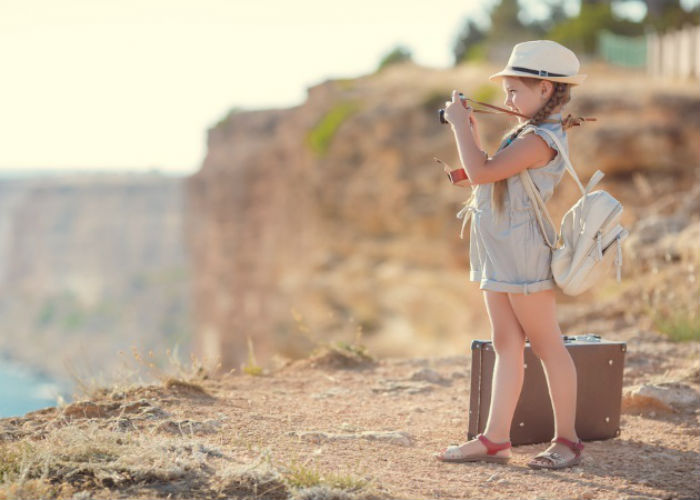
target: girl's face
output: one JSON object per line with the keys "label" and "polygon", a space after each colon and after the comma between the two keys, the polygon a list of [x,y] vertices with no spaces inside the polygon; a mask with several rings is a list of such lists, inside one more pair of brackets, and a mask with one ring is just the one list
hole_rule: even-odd
{"label": "girl's face", "polygon": [[[505,95],[505,100],[504,105],[510,109],[529,117],[533,116],[548,100],[553,90],[553,85],[549,81],[538,79],[527,79],[531,82],[526,83],[522,79],[515,77],[503,77],[502,84]],[[527,118],[517,117],[520,123],[525,122]]]}

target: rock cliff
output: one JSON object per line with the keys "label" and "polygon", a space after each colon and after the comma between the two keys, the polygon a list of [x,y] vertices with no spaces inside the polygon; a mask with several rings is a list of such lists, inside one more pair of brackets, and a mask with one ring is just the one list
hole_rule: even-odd
{"label": "rock cliff", "polygon": [[178,342],[183,350],[188,351],[191,336],[190,313],[189,261],[185,253],[182,230],[182,179],[148,174],[106,174],[17,179],[2,179],[0,186],[0,351],[54,377],[68,378],[67,366],[85,378],[113,375],[124,364],[117,351],[130,351],[133,345],[142,353],[152,348],[162,359],[166,347]]}
{"label": "rock cliff", "polygon": [[[187,180],[186,232],[194,269],[194,309],[197,319],[196,346],[201,357],[221,360],[224,367],[239,367],[253,352],[258,361],[268,361],[276,354],[291,358],[305,355],[317,340],[350,340],[364,334],[363,342],[379,355],[446,354],[465,351],[471,338],[488,338],[489,327],[478,285],[468,282],[468,240],[459,240],[459,221],[454,215],[469,192],[449,184],[434,154],[456,167],[459,161],[450,130],[438,122],[437,111],[455,88],[476,99],[502,105],[502,90],[486,80],[495,67],[470,65],[448,70],[427,69],[409,63],[393,66],[380,73],[347,80],[329,80],[308,89],[308,100],[295,108],[233,112],[208,131],[208,151],[201,170]],[[609,191],[626,205],[621,223],[632,230],[660,199],[667,213],[677,212],[685,199],[688,206],[676,227],[679,231],[698,221],[693,195],[684,196],[698,181],[700,115],[696,112],[700,101],[694,82],[655,83],[639,73],[591,63],[586,84],[574,89],[565,113],[598,119],[568,130],[572,160],[584,183],[597,168],[607,174],[598,186]],[[508,116],[478,114],[483,145],[492,155],[503,133],[515,123]],[[578,197],[577,185],[566,175],[548,206],[556,222]],[[561,295],[560,318],[569,331],[587,330],[589,322],[567,323],[568,307],[596,302],[593,291],[575,300]],[[623,268],[623,278],[632,278],[641,268],[628,257]],[[697,294],[695,289],[678,293]]]}

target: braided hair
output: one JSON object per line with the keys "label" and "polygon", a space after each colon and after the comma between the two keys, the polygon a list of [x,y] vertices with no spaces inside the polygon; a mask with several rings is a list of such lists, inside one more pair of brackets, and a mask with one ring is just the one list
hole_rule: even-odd
{"label": "braided hair", "polygon": [[[564,105],[570,101],[570,91],[571,85],[566,83],[556,82],[550,80],[554,87],[549,100],[528,120],[521,124],[515,126],[503,136],[502,141],[496,152],[500,151],[514,141],[522,130],[528,125],[539,125],[550,116],[555,108]],[[507,179],[503,179],[495,182],[492,192],[491,203],[492,211],[499,217],[502,215],[504,207],[507,189]],[[582,118],[573,118],[570,114],[560,122],[564,130],[574,126],[578,126]],[[517,77],[527,85],[531,87],[539,83],[540,79],[525,77]],[[475,195],[474,189],[466,204],[470,204]]]}
{"label": "braided hair", "polygon": [[[570,84],[552,81],[554,88],[549,100],[528,120],[514,127],[504,135],[497,152],[508,146],[511,142],[515,140],[523,129],[528,125],[538,125],[544,122],[558,106],[562,106],[570,101]],[[492,192],[491,203],[492,211],[501,217],[504,207],[507,189],[507,179],[503,179],[495,182]],[[575,120],[569,114],[565,119],[561,121],[562,126],[565,130],[570,127],[576,125]],[[520,80],[524,82],[527,86],[532,87],[539,83],[539,79],[524,77],[520,77]]]}

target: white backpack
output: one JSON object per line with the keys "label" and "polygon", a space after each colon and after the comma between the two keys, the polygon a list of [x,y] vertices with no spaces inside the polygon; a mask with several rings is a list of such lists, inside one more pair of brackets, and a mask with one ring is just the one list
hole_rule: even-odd
{"label": "white backpack", "polygon": [[613,254],[617,272],[617,281],[620,282],[622,259],[621,242],[628,236],[629,232],[618,223],[623,209],[622,204],[607,192],[603,190],[590,191],[605,174],[597,169],[584,189],[565,151],[556,135],[549,130],[540,128],[550,135],[558,147],[565,160],[567,169],[577,183],[582,193],[581,198],[567,211],[562,220],[560,233],[552,244],[542,221],[542,212],[546,215],[552,229],[555,227],[544,203],[527,169],[520,173],[524,187],[533,203],[538,223],[548,245],[552,250],[551,268],[554,280],[566,295],[577,295],[589,289],[601,279],[609,270]]}

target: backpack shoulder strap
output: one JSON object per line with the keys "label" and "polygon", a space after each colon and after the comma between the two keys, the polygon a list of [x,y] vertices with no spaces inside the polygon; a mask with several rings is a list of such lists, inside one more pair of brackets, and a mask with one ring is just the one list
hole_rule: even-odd
{"label": "backpack shoulder strap", "polygon": [[[528,169],[524,169],[520,174],[521,181],[526,191],[532,202],[538,224],[548,246],[553,250],[559,247],[560,236],[549,214],[548,210],[541,197],[529,174]],[[550,225],[555,230],[555,239],[553,244],[549,238],[548,233],[545,228],[542,218],[542,213],[544,213]]]}

